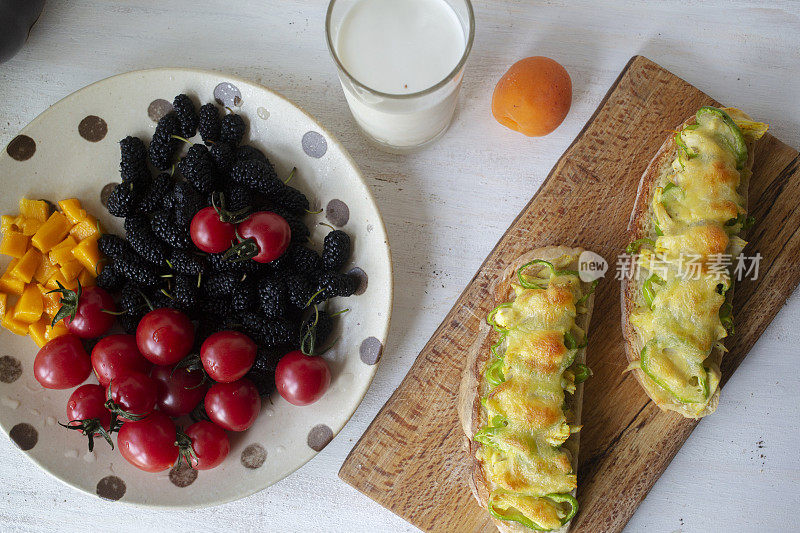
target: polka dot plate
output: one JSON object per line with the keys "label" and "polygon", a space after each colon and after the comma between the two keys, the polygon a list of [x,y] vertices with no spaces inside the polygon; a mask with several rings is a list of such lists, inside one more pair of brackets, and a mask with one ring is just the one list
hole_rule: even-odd
{"label": "polka dot plate", "polygon": [[[329,229],[319,221],[347,230],[353,242],[353,254],[348,268],[362,280],[355,296],[331,301],[333,309],[350,308],[337,325],[338,344],[323,356],[331,363],[333,378],[331,388],[319,402],[307,407],[292,406],[277,395],[265,400],[255,426],[243,433],[231,433],[231,453],[219,468],[198,473],[184,468],[152,475],[135,469],[100,438],[91,454],[81,434],[61,428],[56,422],[65,422],[65,406],[71,391],[44,390],[33,377],[32,369],[37,347],[31,339],[0,331],[0,425],[15,446],[42,468],[69,485],[103,498],[138,505],[185,508],[212,505],[240,498],[264,488],[293,472],[326,446],[346,423],[364,396],[379,363],[388,329],[392,302],[392,271],[385,228],[377,207],[356,166],[341,144],[307,113],[279,95],[257,84],[218,73],[184,69],[157,69],[120,74],[83,88],[50,107],[20,132],[0,155],[1,214],[17,214],[19,197],[51,199],[75,197],[111,231],[122,234],[121,220],[110,216],[102,205],[103,190],[119,180],[119,140],[133,134],[149,142],[157,120],[170,110],[173,96],[186,92],[198,104],[214,101],[242,115],[248,124],[247,142],[266,152],[280,175],[287,175],[292,167],[298,167],[293,182],[323,212],[306,217],[317,247]],[[0,265],[4,270],[9,258],[1,258]]]}

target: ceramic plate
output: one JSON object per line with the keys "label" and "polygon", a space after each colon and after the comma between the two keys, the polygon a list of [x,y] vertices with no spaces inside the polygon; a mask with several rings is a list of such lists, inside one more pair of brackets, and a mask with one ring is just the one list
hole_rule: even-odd
{"label": "ceramic plate", "polygon": [[[245,433],[231,433],[231,453],[219,468],[198,473],[187,469],[150,474],[135,469],[100,439],[92,453],[87,452],[84,437],[57,424],[65,421],[65,405],[71,391],[44,390],[33,377],[32,368],[37,347],[30,338],[16,336],[3,329],[0,335],[0,425],[24,454],[46,471],[70,485],[103,498],[141,505],[168,507],[198,507],[238,499],[262,489],[290,474],[323,449],[345,424],[360,403],[376,371],[388,330],[392,298],[391,263],[385,228],[374,201],[356,165],[338,141],[303,110],[272,91],[242,79],[211,72],[182,69],[157,69],[128,73],[108,78],[73,93],[39,115],[0,153],[0,177],[3,193],[0,199],[0,213],[17,214],[19,197],[55,200],[76,196],[111,231],[122,234],[121,221],[109,215],[101,203],[101,191],[110,183],[119,182],[119,140],[130,134],[149,141],[158,119],[170,109],[173,96],[187,92],[198,103],[215,101],[243,115],[250,126],[245,141],[265,151],[281,176],[295,166],[298,170],[293,183],[324,211],[306,218],[317,249],[328,229],[317,222],[327,222],[348,232],[353,242],[353,255],[347,269],[356,269],[362,280],[357,296],[333,301],[334,308],[350,308],[339,322],[340,341],[324,356],[332,364],[332,386],[320,401],[308,407],[294,407],[275,394],[271,402],[265,399],[257,423]],[[9,258],[3,256],[1,265],[4,270]]]}

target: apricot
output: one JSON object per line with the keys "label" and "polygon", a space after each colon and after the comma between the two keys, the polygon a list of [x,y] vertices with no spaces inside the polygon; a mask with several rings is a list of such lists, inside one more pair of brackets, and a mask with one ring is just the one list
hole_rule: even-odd
{"label": "apricot", "polygon": [[499,123],[511,129],[522,133],[527,136],[540,136],[547,135],[558,127],[567,115],[572,102],[572,86],[570,76],[564,67],[554,60],[540,56],[524,58],[513,64],[497,83],[492,98],[492,113]]}

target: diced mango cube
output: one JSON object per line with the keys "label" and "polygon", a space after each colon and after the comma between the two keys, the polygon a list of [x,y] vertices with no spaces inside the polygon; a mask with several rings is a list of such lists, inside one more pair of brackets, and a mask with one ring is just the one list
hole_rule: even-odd
{"label": "diced mango cube", "polygon": [[0,290],[11,294],[20,295],[24,292],[25,284],[26,283],[13,277],[7,273],[0,276]]}
{"label": "diced mango cube", "polygon": [[61,308],[61,294],[56,292],[52,292],[46,287],[38,283],[37,287],[41,293],[43,298],[44,312],[46,314],[51,318],[53,318]]}
{"label": "diced mango cube", "polygon": [[72,254],[73,247],[58,245],[49,252],[49,255],[51,262],[61,265],[76,260]]}
{"label": "diced mango cube", "polygon": [[15,307],[13,319],[17,321],[29,324],[33,323],[39,320],[43,312],[43,299],[41,293],[36,285],[30,284],[24,290]]}
{"label": "diced mango cube", "polygon": [[48,341],[46,337],[46,330],[48,323],[48,319],[45,317],[34,323],[29,325],[28,330],[29,335],[40,348],[44,346]]}
{"label": "diced mango cube", "polygon": [[93,237],[82,240],[77,246],[73,248],[71,252],[74,258],[82,264],[84,268],[92,272],[96,271],[100,256],[97,243],[98,239],[97,237]]}
{"label": "diced mango cube", "polygon": [[79,261],[73,259],[72,261],[65,262],[60,265],[61,272],[66,280],[69,281],[77,280],[79,274],[83,271],[83,267]]}
{"label": "diced mango cube", "polygon": [[83,287],[96,286],[96,279],[93,273],[87,270],[83,270],[78,276],[78,280],[81,286]]}
{"label": "diced mango cube", "polygon": [[81,221],[70,229],[70,234],[78,240],[80,241],[96,235],[99,239],[100,229],[98,221],[94,216],[87,214],[85,219]]}
{"label": "diced mango cube", "polygon": [[0,243],[0,254],[6,255],[17,258],[21,258],[25,253],[28,247],[29,237],[24,235],[21,233],[10,230],[4,232],[2,243]]}
{"label": "diced mango cube", "polygon": [[6,232],[15,228],[15,217],[8,215],[2,215],[0,218],[0,231]]}
{"label": "diced mango cube", "polygon": [[27,283],[30,283],[40,264],[43,256],[36,250],[31,248],[19,259],[18,263],[8,272],[14,277]]}
{"label": "diced mango cube", "polygon": [[64,276],[60,269],[59,271],[50,278],[44,286],[50,290],[59,289],[58,283],[61,283],[61,285],[72,290],[77,289],[78,284],[77,279],[73,280],[67,280]]}
{"label": "diced mango cube", "polygon": [[0,321],[0,325],[8,330],[13,333],[22,336],[26,336],[28,333],[28,324],[13,319],[13,310],[9,310],[9,311]]}
{"label": "diced mango cube", "polygon": [[15,224],[20,230],[24,235],[29,236],[33,235],[41,228],[44,223],[38,220],[34,219],[30,219],[25,217],[20,216],[15,219]]}
{"label": "diced mango cube", "polygon": [[47,252],[62,241],[68,234],[72,226],[64,214],[54,211],[43,225],[36,231],[31,240],[32,244],[42,252]]}
{"label": "diced mango cube", "polygon": [[8,295],[4,293],[0,293],[0,317],[1,317],[5,316],[7,309],[8,299]]}
{"label": "diced mango cube", "polygon": [[42,255],[42,259],[38,269],[34,275],[35,280],[41,284],[45,283],[59,270],[57,265],[52,262],[48,255]]}
{"label": "diced mango cube", "polygon": [[59,337],[68,333],[68,328],[64,325],[63,320],[56,323],[55,327],[50,326],[50,324],[46,325],[45,334],[47,341],[53,340],[55,338]]}
{"label": "diced mango cube", "polygon": [[74,198],[59,200],[58,205],[71,224],[77,224],[86,217],[87,213],[82,207],[78,199]]}
{"label": "diced mango cube", "polygon": [[19,203],[19,207],[20,215],[30,219],[37,220],[44,223],[48,218],[50,213],[50,207],[47,202],[40,200],[32,200],[24,198],[20,198]]}

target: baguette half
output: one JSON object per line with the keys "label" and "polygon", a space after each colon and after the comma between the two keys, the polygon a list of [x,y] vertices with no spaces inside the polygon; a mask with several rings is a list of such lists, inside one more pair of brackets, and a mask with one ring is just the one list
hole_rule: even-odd
{"label": "baguette half", "polygon": [[[483,444],[472,439],[475,433],[487,423],[486,414],[479,399],[485,395],[489,387],[483,374],[491,354],[490,349],[496,339],[491,326],[482,320],[480,333],[469,351],[459,393],[458,410],[464,433],[468,459],[472,465],[469,483],[474,496],[483,508],[487,509],[492,485],[485,464],[476,455]],[[568,256],[572,259],[561,268],[577,270],[579,257],[584,249],[559,246],[550,246],[534,250],[520,257],[508,267],[490,290],[495,305],[510,301],[513,295],[512,282],[518,269],[533,260],[540,259],[553,263]],[[594,301],[591,283],[580,282],[583,295],[589,293],[583,305],[587,312],[576,315],[575,324],[587,333]],[[583,383],[577,383],[574,394],[566,394],[567,407],[574,415],[569,421],[570,425],[580,425],[583,388]],[[500,520],[492,517],[500,532],[517,533],[535,531],[517,522]],[[570,452],[573,473],[577,471],[579,436],[577,432],[572,434],[562,446]],[[585,363],[586,347],[580,347],[575,358],[575,363]],[[568,523],[554,531],[565,532],[570,527]]]}

